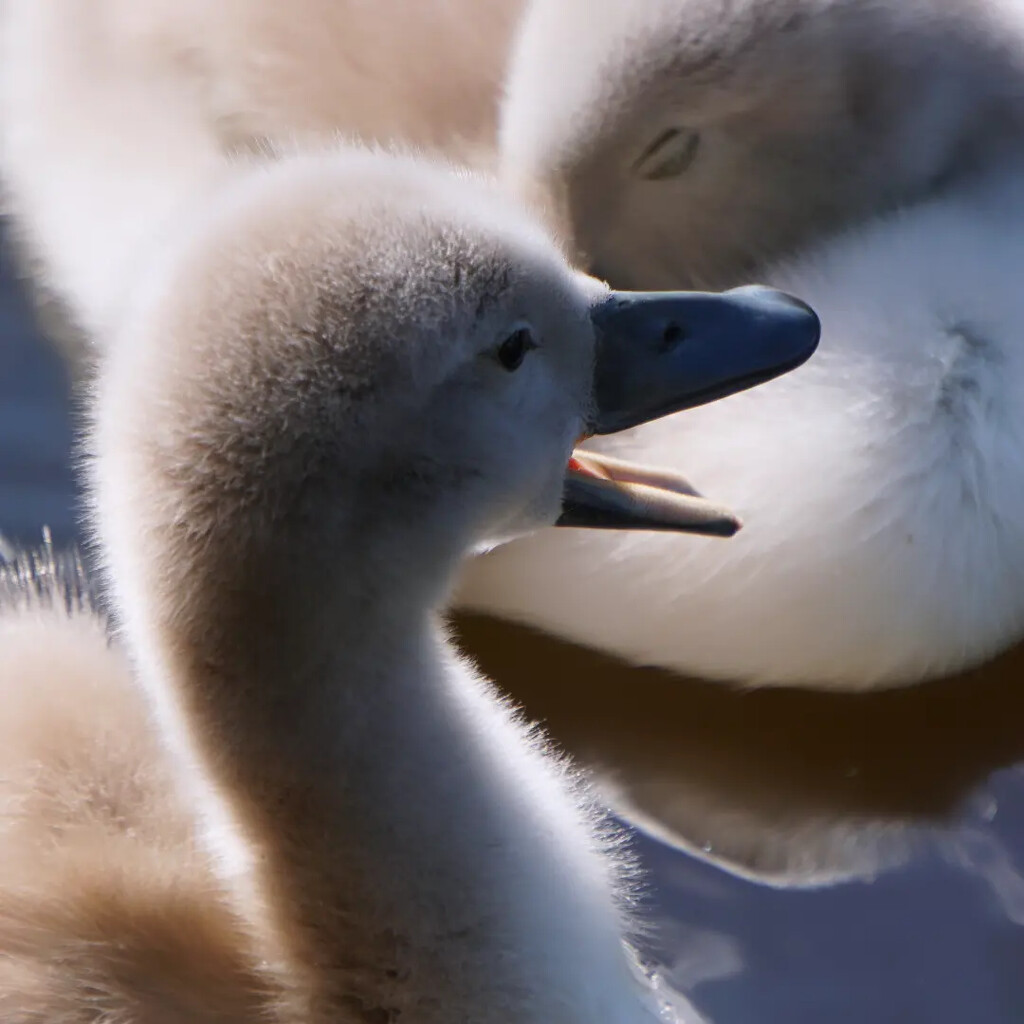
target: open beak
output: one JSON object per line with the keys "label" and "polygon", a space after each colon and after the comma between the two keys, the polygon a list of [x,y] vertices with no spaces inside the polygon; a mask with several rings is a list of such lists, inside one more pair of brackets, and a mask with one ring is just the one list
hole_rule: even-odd
{"label": "open beak", "polygon": [[[598,333],[594,391],[594,413],[588,434],[608,434],[727,396],[769,380],[801,365],[817,348],[821,325],[814,311],[802,301],[777,290],[750,285],[722,293],[611,293],[591,313]],[[741,525],[735,514],[702,498],[685,479],[670,472],[576,450],[568,466],[560,525],[629,529],[667,530],[730,537]]]}

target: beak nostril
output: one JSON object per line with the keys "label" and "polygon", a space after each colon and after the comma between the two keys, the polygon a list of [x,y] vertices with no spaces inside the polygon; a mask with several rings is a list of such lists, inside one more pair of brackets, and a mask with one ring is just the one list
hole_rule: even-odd
{"label": "beak nostril", "polygon": [[668,351],[686,339],[686,331],[681,325],[672,320],[664,329],[662,333],[661,346],[664,351]]}
{"label": "beak nostril", "polygon": [[815,351],[821,328],[816,315],[806,305],[771,288],[748,286],[721,293],[696,292],[610,293],[590,310],[595,336],[592,430],[598,434],[612,433],[740,392],[798,367]]}

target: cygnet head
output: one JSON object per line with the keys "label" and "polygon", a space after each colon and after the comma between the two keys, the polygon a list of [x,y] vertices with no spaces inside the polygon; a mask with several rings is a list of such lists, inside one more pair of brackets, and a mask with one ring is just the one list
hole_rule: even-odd
{"label": "cygnet head", "polygon": [[619,287],[727,287],[756,276],[760,268],[827,230],[928,193],[1009,143],[1011,118],[1019,116],[1022,67],[1016,54],[1024,25],[1009,5],[941,0],[629,0],[535,0],[523,25],[511,67],[501,126],[502,165],[513,186],[540,204],[576,248],[580,261]]}
{"label": "cygnet head", "polygon": [[[576,440],[591,433],[612,430],[754,383],[807,358],[817,342],[817,321],[806,307],[767,289],[724,295],[618,295],[571,268],[542,230],[488,185],[410,160],[347,153],[295,159],[253,173],[165,258],[134,308],[102,382],[97,440],[101,529],[109,531],[112,558],[147,520],[162,523],[170,578],[190,574],[189,562],[214,550],[256,573],[310,573],[299,552],[318,563],[339,545],[373,567],[366,584],[415,593],[417,559],[447,561],[469,548],[495,543],[566,517],[577,522],[596,517],[599,525],[650,525],[715,533],[733,533],[737,521],[673,483],[633,476],[619,485],[589,455],[566,471]],[[690,336],[682,352],[671,351],[675,332]]]}
{"label": "cygnet head", "polygon": [[[302,548],[317,551],[317,539],[380,537],[407,571],[406,534],[434,535],[418,548],[425,552],[486,538],[501,539],[558,517],[566,461],[576,437],[584,432],[591,386],[593,336],[587,309],[600,285],[571,272],[542,234],[467,178],[457,182],[420,165],[351,154],[287,162],[253,176],[170,257],[125,327],[131,342],[117,347],[99,405],[99,470],[112,466],[120,484],[136,478],[188,510],[187,531],[204,534],[230,523],[216,543],[270,550],[290,532],[309,538]],[[125,424],[134,424],[131,447],[124,443]]]}

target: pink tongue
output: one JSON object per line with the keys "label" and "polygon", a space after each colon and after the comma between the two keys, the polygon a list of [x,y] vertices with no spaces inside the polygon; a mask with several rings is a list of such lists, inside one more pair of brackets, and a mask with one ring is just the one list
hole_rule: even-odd
{"label": "pink tongue", "polygon": [[610,480],[614,479],[605,471],[603,466],[594,467],[580,460],[574,456],[571,456],[568,461],[568,469],[577,473],[595,479]]}
{"label": "pink tongue", "polygon": [[613,480],[613,478],[605,469],[603,465],[593,466],[571,455],[568,461],[568,469],[577,473],[594,479]]}

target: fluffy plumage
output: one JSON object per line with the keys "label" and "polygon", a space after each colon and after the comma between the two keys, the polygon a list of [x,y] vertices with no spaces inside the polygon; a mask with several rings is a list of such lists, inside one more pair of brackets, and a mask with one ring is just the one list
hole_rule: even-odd
{"label": "fluffy plumage", "polygon": [[[448,643],[438,613],[464,552],[555,520],[560,510],[566,461],[591,409],[594,333],[589,313],[603,286],[571,270],[544,234],[486,184],[427,165],[352,150],[287,159],[269,168],[229,167],[140,274],[99,380],[91,442],[94,516],[127,660],[83,609],[39,615],[35,600],[2,621],[12,640],[4,645],[6,785],[11,812],[0,835],[7,893],[0,919],[7,1020],[164,1022],[213,1020],[359,1021],[397,1014],[415,1021],[648,1021],[657,1012],[622,947],[628,864],[580,779],[511,714]],[[496,346],[526,318],[543,342],[514,374],[497,361]]]}
{"label": "fluffy plumage", "polygon": [[37,556],[25,554],[0,569],[0,843],[0,1016],[14,1024],[74,1024],[191,1021],[213,1024],[250,1020],[270,1004],[273,986],[197,839],[196,821],[175,780],[175,771],[152,726],[123,649],[109,641],[105,619],[92,602],[90,585],[77,562],[57,555],[48,546]]}
{"label": "fluffy plumage", "polygon": [[[570,0],[532,0],[515,49],[502,114],[500,161],[506,182],[545,209],[575,250],[619,286],[658,287],[733,283],[754,272],[789,285],[778,260],[839,229],[970,186],[994,166],[1020,166],[1024,31],[1013,3],[934,0],[868,5],[851,0],[631,3],[608,0],[584,13]],[[515,616],[628,656],[721,677],[847,686],[911,680],[978,660],[1017,636],[1017,611],[1003,600],[1001,544],[981,544],[980,560],[968,562],[974,589],[958,587],[927,558],[895,560],[875,525],[859,527],[836,511],[868,500],[855,487],[889,481],[872,499],[892,520],[963,477],[928,475],[930,454],[949,445],[948,428],[916,429],[932,408],[911,388],[864,404],[859,382],[811,367],[765,391],[707,411],[708,428],[691,438],[691,419],[675,419],[613,443],[650,462],[681,445],[696,486],[736,497],[749,529],[733,546],[662,537],[546,537],[536,578],[526,548],[495,558],[464,591],[470,605]],[[325,46],[345,44],[344,33],[316,38],[230,7],[218,15],[175,7],[174,33],[152,34],[149,19],[170,16],[157,5],[139,9],[115,48],[94,23],[102,4],[80,0],[69,17],[55,17],[52,5],[8,2],[5,71],[9,155],[25,227],[45,255],[52,280],[94,331],[113,322],[140,251],[172,225],[181,201],[205,186],[225,147],[349,127],[344,88],[325,106]],[[606,629],[608,587],[547,617],[533,597],[549,567],[594,544],[634,561],[628,587],[643,620]],[[838,294],[846,285],[811,272],[811,261],[837,265],[824,249],[798,260],[806,296],[824,307],[825,351],[859,351],[865,330],[890,338],[889,292]],[[899,267],[877,286],[907,280],[899,314],[922,329],[890,351],[871,345],[875,369],[892,381],[905,355],[924,364],[944,359],[946,310],[951,302],[972,313],[973,298],[949,288],[941,305]],[[996,492],[980,483],[935,533],[942,538],[984,533]],[[698,581],[715,628],[683,631],[666,593],[687,594]],[[991,430],[971,437],[990,481],[1005,464],[1006,438]],[[195,39],[203,61],[152,60],[154,39],[181,58],[181,38]],[[836,590],[832,559],[856,562],[858,586]],[[888,444],[895,435],[916,436],[921,451],[911,459]],[[262,52],[282,75],[254,79],[247,70]],[[745,405],[766,410],[756,436],[740,417]],[[788,510],[785,545],[761,531]],[[890,584],[890,567],[917,573],[913,584]],[[789,479],[792,505],[763,481]],[[730,576],[732,566],[758,566],[756,576]],[[838,253],[874,242],[838,242]],[[841,612],[825,621],[804,609]],[[197,180],[176,166],[184,158]],[[899,605],[915,599],[916,615]]]}
{"label": "fluffy plumage", "polygon": [[[544,536],[474,567],[463,594],[468,606],[516,618],[627,658],[713,678],[853,689],[908,682],[972,665],[1017,640],[1024,629],[1024,606],[1017,597],[1022,527],[1016,511],[1024,482],[1012,382],[1024,382],[1017,358],[1020,189],[1024,160],[1024,21],[1012,3],[939,0],[870,4],[847,0],[787,0],[781,3],[603,3],[581,47],[556,62],[551,55],[583,7],[568,0],[535,0],[513,59],[501,134],[503,170],[513,186],[542,203],[581,255],[617,286],[653,288],[732,283],[752,273],[804,296],[821,314],[824,338],[817,359],[790,377],[687,417],[673,417],[609,441],[605,449],[641,461],[686,465],[696,486],[728,498],[747,526],[729,545],[662,537]],[[570,603],[560,582],[579,572],[592,580]]]}
{"label": "fluffy plumage", "polygon": [[[0,928],[6,1019],[22,1022],[142,1021],[367,1020],[398,1012],[415,1020],[647,1021],[653,1011],[622,946],[628,863],[579,778],[515,718],[447,644],[437,615],[460,555],[555,518],[568,454],[589,408],[594,340],[588,310],[602,286],[571,271],[543,232],[486,184],[414,161],[333,148],[318,155],[226,158],[227,141],[175,38],[217,16],[196,7],[166,9],[169,34],[150,34],[153,12],[99,3],[14,3],[4,6],[5,104],[36,115],[6,117],[4,161],[19,212],[60,289],[96,338],[114,340],[94,408],[94,511],[121,639],[113,646],[90,611],[22,605],[5,613],[4,681],[13,693],[4,754],[11,815],[0,833],[6,894]],[[546,341],[514,375],[497,364],[493,347],[526,316]]]}
{"label": "fluffy plumage", "polygon": [[176,220],[183,191],[192,191],[225,152],[254,151],[267,156],[275,147],[345,136],[373,143],[441,149],[486,164],[493,150],[499,91],[521,0],[431,1],[417,4],[365,3],[360,0],[303,0],[283,6],[273,0],[230,0],[212,5],[193,0],[71,0],[65,3],[6,0],[0,8],[0,177],[36,282],[55,299],[53,325],[76,354],[89,341],[103,343],[141,245]]}
{"label": "fluffy plumage", "polygon": [[1024,628],[1024,602],[1019,584],[1024,568],[1024,423],[1016,395],[1024,384],[1019,269],[1024,263],[1024,177],[1014,167],[917,207],[889,215],[814,248],[771,274],[773,283],[805,296],[822,315],[823,339],[815,359],[786,378],[693,412],[602,441],[600,448],[620,456],[682,468],[741,513],[746,527],[728,543],[657,535],[603,536],[552,532],[496,552],[471,567],[464,600],[627,657],[712,677],[854,689],[902,682],[965,667],[1013,642]]}
{"label": "fluffy plumage", "polygon": [[927,195],[1010,151],[1021,154],[1024,122],[1024,20],[1014,5],[998,0],[893,0],[876,4],[855,0],[598,0],[533,0],[525,14],[511,61],[500,130],[501,169],[510,185],[545,207],[583,260],[620,288],[728,287],[765,272],[766,267],[832,230]]}

